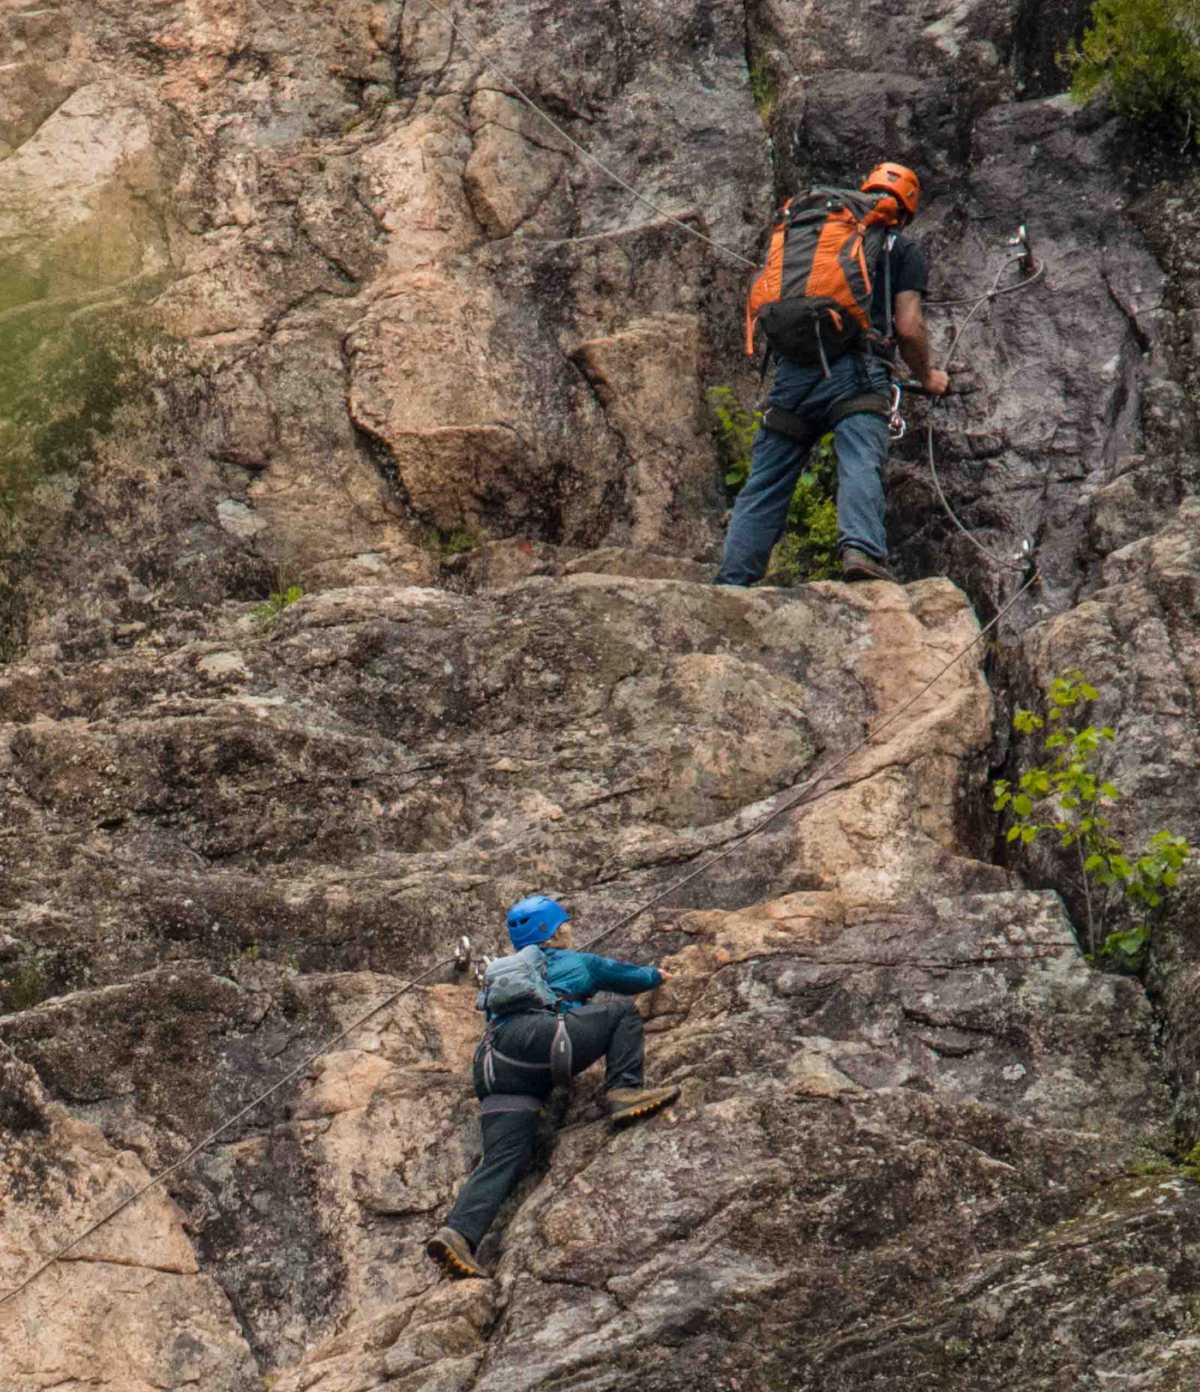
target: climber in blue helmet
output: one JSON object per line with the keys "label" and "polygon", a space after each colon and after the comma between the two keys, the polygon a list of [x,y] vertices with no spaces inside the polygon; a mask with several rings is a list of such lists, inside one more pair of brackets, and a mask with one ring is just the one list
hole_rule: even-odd
{"label": "climber in blue helmet", "polygon": [[563,1072],[573,1076],[605,1057],[607,1102],[611,1121],[618,1126],[655,1113],[678,1097],[679,1086],[645,1089],[643,1082],[643,1020],[629,999],[595,1002],[591,998],[601,990],[628,997],[657,988],[670,977],[663,971],[574,949],[570,916],[559,902],[539,893],[520,900],[507,911],[507,928],[515,954],[490,965],[478,1005],[487,1012],[488,1026],[474,1056],[474,1087],[481,1104],[482,1158],[462,1188],[444,1226],[427,1241],[426,1251],[452,1275],[487,1278],[488,1272],[475,1260],[474,1251],[532,1157],[539,1111],[554,1086],[556,1068],[550,1060],[564,1059]]}

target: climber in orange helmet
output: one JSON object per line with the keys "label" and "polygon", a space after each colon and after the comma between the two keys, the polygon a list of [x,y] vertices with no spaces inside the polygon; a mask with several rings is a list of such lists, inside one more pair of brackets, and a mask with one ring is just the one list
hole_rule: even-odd
{"label": "climber in orange helmet", "polygon": [[735,502],[716,584],[749,586],[764,576],[772,549],[784,530],[795,483],[813,445],[830,430],[836,441],[838,543],[844,580],[888,580],[883,473],[888,447],[889,363],[896,349],[921,387],[931,395],[944,395],[950,378],[933,363],[922,304],[928,278],[922,248],[903,232],[918,210],[922,189],[916,172],[903,165],[885,161],[873,167],[857,191],[821,187],[785,204],[775,225],[767,265],[752,286],[747,309],[747,350],[752,352],[755,326],[763,326],[777,367],[767,409],[753,445],[750,475]]}

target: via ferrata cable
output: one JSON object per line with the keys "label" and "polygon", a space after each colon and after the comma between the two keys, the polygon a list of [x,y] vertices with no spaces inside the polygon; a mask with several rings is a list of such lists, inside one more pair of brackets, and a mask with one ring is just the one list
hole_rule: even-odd
{"label": "via ferrata cable", "polygon": [[484,67],[502,80],[528,109],[567,142],[578,155],[601,171],[604,175],[665,220],[674,224],[688,234],[751,270],[759,269],[755,262],[703,233],[676,214],[665,209],[643,194],[573,137],[529,96],[513,77],[492,60],[483,56],[479,46],[467,37],[460,22],[447,10],[433,0],[424,0],[425,5],[445,21],[464,46]]}
{"label": "via ferrata cable", "polygon": [[406,993],[436,973],[460,960],[457,954],[435,964],[394,992],[339,1033],[329,1039],[286,1073],[269,1088],[209,1133],[169,1167],[155,1175],[46,1259],[17,1285],[0,1296],[0,1306],[10,1301],[28,1287],[42,1274],[144,1195],[180,1169],[238,1121],[245,1117],[287,1083],[311,1066],[316,1060]]}
{"label": "via ferrata cable", "polygon": [[[926,450],[932,483],[942,508],[960,533],[995,566],[1024,574],[1031,564],[1031,552],[1028,545],[1017,559],[1009,560],[997,555],[981,543],[959,518],[945,494],[937,469],[934,442],[934,414],[945,398],[933,396],[930,412],[926,420]],[[945,356],[947,362],[952,362],[958,346],[967,328],[982,306],[998,296],[1029,288],[1044,276],[1044,263],[1038,263],[1027,277],[1012,286],[1000,287],[999,283],[1008,267],[1015,262],[1028,263],[1028,251],[1006,259],[999,269],[990,289],[976,299],[935,301],[929,303],[935,306],[970,304],[971,309],[956,330]]]}
{"label": "via ferrata cable", "polygon": [[806,802],[821,784],[904,715],[954,666],[974,648],[996,627],[1022,596],[1038,582],[1040,576],[1036,570],[971,641],[945,663],[925,685],[850,749],[841,755],[823,771],[802,783],[794,794],[745,832],[736,835],[724,850],[634,910],[586,941],[582,946],[589,947],[632,922],[642,914],[729,857],[783,815]]}

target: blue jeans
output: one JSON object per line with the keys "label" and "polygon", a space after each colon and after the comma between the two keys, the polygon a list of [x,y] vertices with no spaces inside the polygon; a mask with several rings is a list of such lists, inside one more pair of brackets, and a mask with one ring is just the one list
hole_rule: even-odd
{"label": "blue jeans", "polygon": [[[827,430],[827,412],[836,402],[870,391],[886,392],[889,379],[885,365],[875,357],[846,354],[831,365],[831,375],[826,379],[819,368],[806,368],[779,357],[769,402],[799,416],[811,430],[811,438],[801,441],[760,426],[753,445],[750,474],[735,502],[716,584],[748,586],[763,578],[772,549],[784,532],[791,495],[811,448]],[[884,517],[883,469],[888,447],[887,423],[882,416],[858,412],[843,419],[834,429],[838,466],[837,513],[839,550],[850,545],[882,561],[887,557]]]}

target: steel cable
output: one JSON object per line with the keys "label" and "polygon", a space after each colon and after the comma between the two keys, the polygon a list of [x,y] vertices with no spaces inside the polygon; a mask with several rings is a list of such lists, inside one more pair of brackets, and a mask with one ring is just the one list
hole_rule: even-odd
{"label": "steel cable", "polygon": [[451,13],[432,0],[423,0],[426,6],[444,19],[472,56],[510,88],[515,95],[542,121],[552,129],[585,160],[595,166],[609,179],[624,189],[640,202],[693,237],[752,270],[758,270],[757,263],[701,232],[675,214],[663,208],[642,193],[589,151],[541,108],[508,73],[492,60],[483,56],[478,45],[468,39],[461,26]]}
{"label": "steel cable", "polygon": [[[994,565],[1023,574],[1031,562],[1026,558],[1010,561],[995,554],[978,540],[956,514],[943,489],[936,465],[933,414],[945,398],[934,396],[926,426],[927,456],[933,485],[941,506],[960,533]],[[998,283],[1010,265],[1017,261],[1026,261],[1026,252],[1006,259],[999,269],[990,289],[974,300],[932,301],[931,305],[941,306],[971,304],[972,308],[956,330],[946,354],[946,362],[952,362],[960,342],[967,328],[982,306],[1001,294],[1011,293],[1028,288],[1040,279],[1044,272],[1044,265],[1038,265],[1029,276],[1017,284],[1001,288]]]}
{"label": "steel cable", "polygon": [[160,1184],[208,1147],[213,1141],[331,1049],[384,1009],[429,977],[455,962],[457,958],[451,957],[437,963],[407,983],[307,1056],[269,1088],[208,1134],[172,1165],[154,1176],[48,1258],[17,1286],[0,1296],[0,1306],[10,1301],[29,1286],[42,1274],[149,1191]]}

